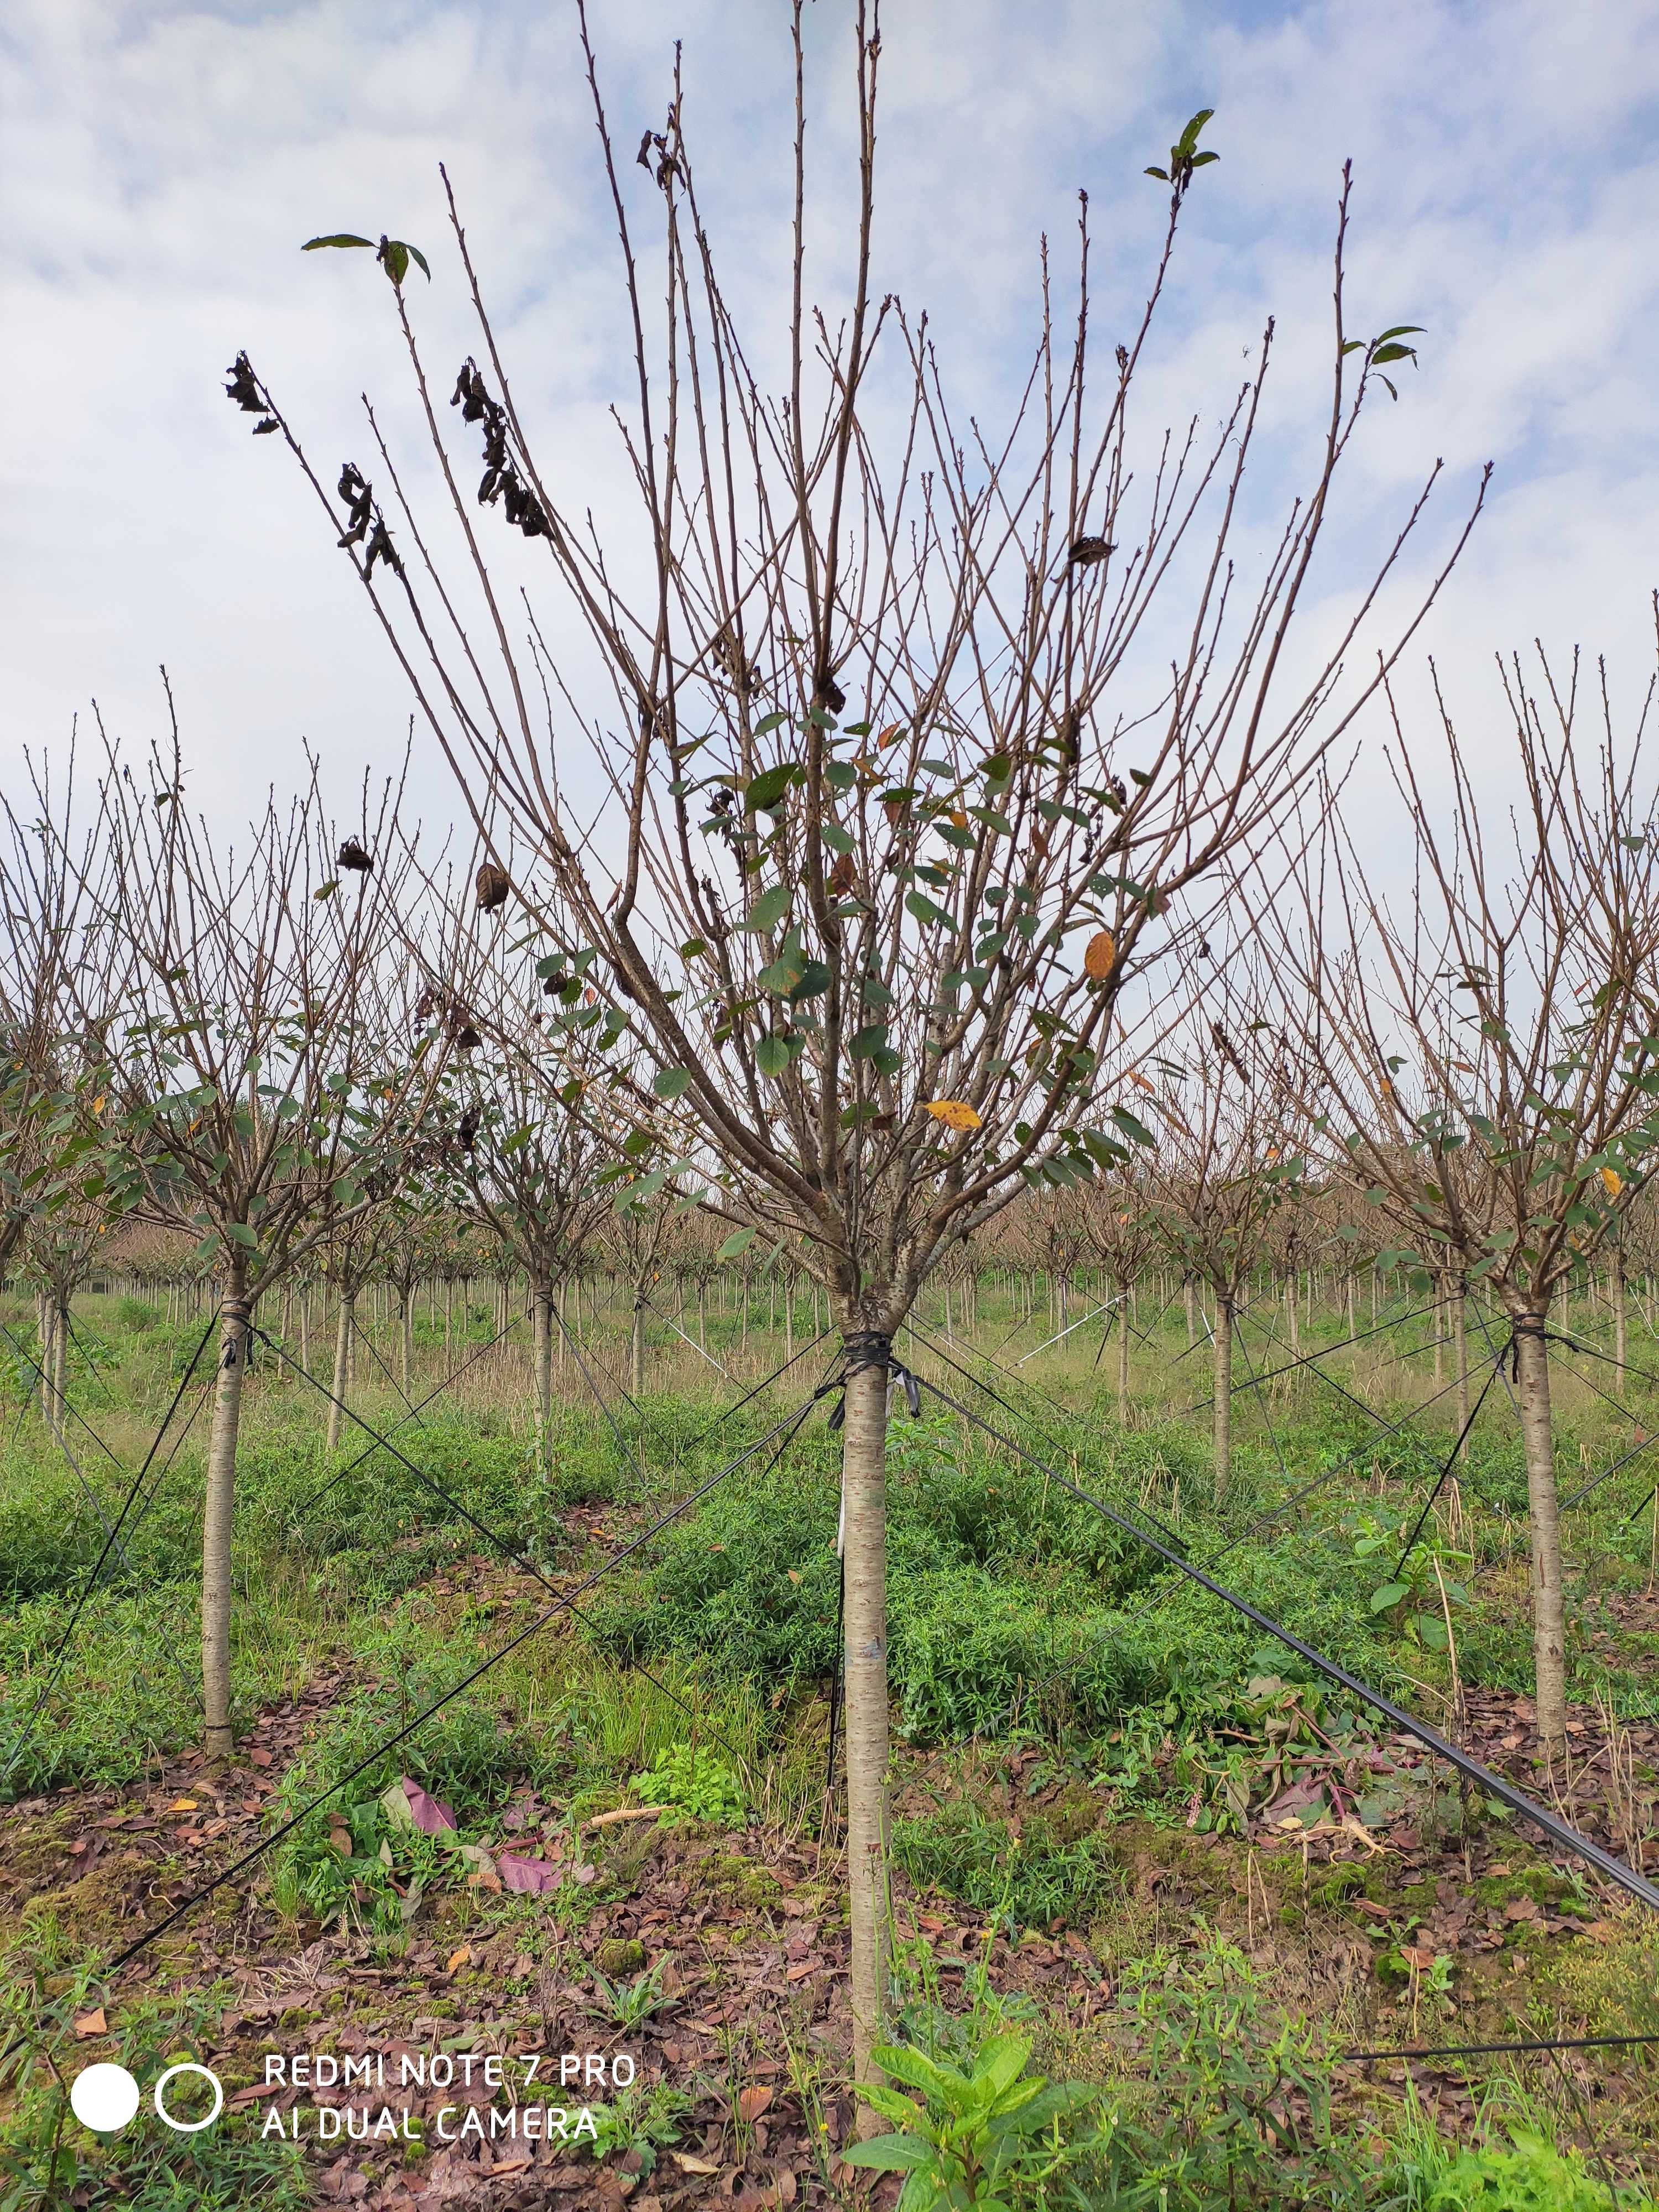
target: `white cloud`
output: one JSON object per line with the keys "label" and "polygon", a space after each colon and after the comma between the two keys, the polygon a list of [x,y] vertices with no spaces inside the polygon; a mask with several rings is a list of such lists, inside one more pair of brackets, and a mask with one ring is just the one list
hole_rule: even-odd
{"label": "white cloud", "polygon": [[[274,441],[253,441],[219,393],[222,368],[246,343],[327,471],[371,452],[356,396],[367,388],[396,436],[413,422],[404,362],[368,257],[297,253],[314,230],[392,228],[428,247],[438,281],[415,304],[444,385],[475,342],[447,244],[436,161],[447,160],[542,450],[583,495],[605,496],[623,482],[604,404],[629,401],[612,216],[600,187],[571,13],[538,5],[125,7],[96,0],[13,0],[0,69],[6,136],[0,312],[9,339],[3,776],[10,788],[22,746],[56,742],[93,695],[126,735],[159,729],[158,660],[173,675],[201,800],[217,811],[296,773],[301,738],[321,749],[343,799],[364,763],[399,756],[409,710],[398,676]],[[890,10],[884,44],[882,282],[930,309],[962,392],[994,419],[1030,356],[1039,232],[1070,276],[1079,184],[1090,190],[1102,345],[1139,309],[1163,196],[1139,172],[1201,101],[1224,161],[1201,176],[1144,409],[1213,418],[1267,313],[1281,318],[1267,436],[1249,488],[1253,517],[1277,514],[1317,424],[1328,352],[1330,224],[1341,157],[1357,160],[1350,310],[1360,333],[1400,319],[1429,325],[1397,407],[1379,406],[1358,441],[1305,649],[1333,633],[1343,599],[1436,454],[1446,458],[1448,518],[1489,455],[1500,471],[1476,543],[1423,639],[1472,693],[1492,651],[1531,637],[1607,650],[1645,680],[1654,507],[1658,161],[1648,118],[1659,79],[1659,27],[1641,9],[1425,0],[1407,8],[1098,5],[1097,0],[915,0]],[[779,9],[759,0],[609,0],[594,12],[626,177],[639,130],[662,117],[676,35],[684,36],[689,121],[710,222],[763,359],[781,328],[771,280],[787,244],[788,68]],[[830,191],[811,232],[832,289],[846,190],[845,15],[822,0],[812,11],[815,161]],[[428,818],[455,818],[446,775],[422,746],[416,792]],[[1412,559],[1389,605],[1404,606],[1443,534]],[[647,255],[653,210],[644,189],[633,203]]]}

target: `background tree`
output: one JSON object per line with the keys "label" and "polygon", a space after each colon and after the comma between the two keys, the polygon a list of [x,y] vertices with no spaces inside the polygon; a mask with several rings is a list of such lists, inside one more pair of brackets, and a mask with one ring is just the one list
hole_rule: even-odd
{"label": "background tree", "polygon": [[[507,821],[536,866],[501,880],[544,953],[575,964],[656,1072],[635,1103],[672,1159],[708,1163],[709,1201],[737,1231],[791,1243],[830,1297],[847,1346],[844,1444],[848,1829],[856,2071],[867,2081],[885,1991],[885,1410],[891,1337],[943,1249],[988,1220],[1029,1178],[1064,1185],[1123,1159],[1133,1115],[1097,1101],[1097,1069],[1115,1011],[1165,946],[1186,891],[1264,823],[1375,679],[1340,685],[1374,595],[1362,591],[1322,666],[1279,682],[1343,454],[1402,336],[1349,339],[1339,223],[1331,385],[1316,455],[1253,592],[1233,590],[1237,492],[1255,442],[1272,331],[1215,428],[1131,447],[1132,396],[1200,153],[1201,114],[1170,150],[1167,218],[1146,303],[1095,374],[1085,202],[1075,296],[1044,308],[1024,394],[997,432],[959,419],[926,323],[879,289],[872,258],[878,35],[861,0],[854,42],[858,169],[844,311],[808,304],[805,63],[796,5],[797,100],[787,349],[775,397],[763,392],[720,283],[678,95],[633,163],[613,147],[583,15],[582,40],[622,256],[637,372],[623,437],[640,505],[598,526],[562,498],[514,394],[458,215],[453,238],[478,313],[479,356],[459,364],[449,424],[483,447],[483,483],[453,448],[410,308],[410,249],[384,240],[378,258],[402,329],[458,549],[453,562],[403,495],[391,450],[325,488],[254,366],[239,356],[228,392],[298,458],[480,825]],[[520,645],[515,552],[538,556],[557,606]],[[642,276],[635,240],[641,199],[660,240],[660,274]],[[615,811],[590,833],[596,794],[608,788]]]}
{"label": "background tree", "polygon": [[1291,861],[1304,895],[1298,927],[1279,934],[1285,1020],[1298,1031],[1304,1108],[1318,1116],[1326,1160],[1389,1222],[1421,1284],[1449,1268],[1495,1299],[1508,1320],[1528,1474],[1538,1736],[1547,1753],[1565,1742],[1566,1671],[1562,1549],[1555,1475],[1548,1341],[1552,1305],[1571,1274],[1616,1227],[1626,1190],[1644,1170],[1659,1134],[1659,892],[1652,862],[1656,791],[1641,749],[1653,684],[1629,737],[1618,729],[1604,674],[1582,690],[1579,660],[1559,674],[1540,651],[1532,684],[1518,659],[1500,671],[1522,791],[1499,859],[1486,827],[1463,745],[1439,702],[1449,796],[1423,785],[1424,748],[1407,745],[1396,715],[1393,763],[1418,861],[1411,895],[1397,904],[1376,890],[1340,823],[1327,810],[1317,846]]}
{"label": "background tree", "polygon": [[[1233,1359],[1238,1313],[1280,1208],[1297,1194],[1303,1169],[1295,1106],[1282,1046],[1259,1015],[1255,979],[1243,976],[1242,953],[1220,966],[1212,984],[1200,994],[1192,1018],[1193,1041],[1185,1054],[1167,1063],[1153,1103],[1159,1142],[1146,1170],[1157,1231],[1188,1279],[1206,1285],[1213,1300],[1212,1354],[1214,1494],[1218,1505],[1227,1498],[1231,1477]],[[1237,988],[1225,979],[1235,967],[1242,972]]]}
{"label": "background tree", "polygon": [[[385,1030],[407,1013],[396,1001],[397,963],[387,961],[401,872],[374,858],[393,852],[390,792],[375,820],[343,842],[326,825],[315,780],[285,812],[270,801],[240,852],[226,851],[185,805],[176,725],[171,750],[133,768],[112,752],[95,809],[96,876],[88,887],[94,933],[116,982],[117,1014],[105,1029],[111,1110],[104,1162],[112,1192],[136,1217],[164,1228],[194,1230],[198,1256],[216,1269],[219,1290],[217,1378],[205,1476],[202,1611],[205,1746],[216,1756],[233,1749],[229,1659],[232,1533],[237,1443],[250,1332],[258,1300],[374,1201],[369,1180],[396,1178],[396,1152],[441,1060],[428,1037],[407,1045],[400,1084],[388,1083]],[[101,1008],[82,1005],[82,1018],[104,1020]]]}

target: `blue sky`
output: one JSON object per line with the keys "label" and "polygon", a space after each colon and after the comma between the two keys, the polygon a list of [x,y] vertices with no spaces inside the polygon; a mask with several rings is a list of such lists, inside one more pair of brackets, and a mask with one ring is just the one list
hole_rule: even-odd
{"label": "blue sky", "polygon": [[[8,362],[0,775],[13,790],[23,747],[58,746],[92,697],[130,740],[160,731],[159,661],[173,676],[200,802],[234,811],[254,786],[294,781],[308,740],[344,800],[363,768],[398,758],[408,714],[397,676],[273,441],[254,441],[220,395],[222,368],[246,344],[327,468],[365,446],[358,392],[407,421],[407,386],[368,257],[299,255],[313,231],[390,228],[432,252],[435,282],[416,305],[439,362],[471,349],[435,171],[447,160],[548,459],[600,498],[617,480],[604,406],[626,392],[615,257],[566,5],[118,6],[111,0],[11,0],[0,35],[0,317]],[[1027,357],[1040,233],[1069,260],[1080,185],[1091,193],[1100,325],[1137,310],[1164,198],[1140,173],[1198,105],[1218,110],[1206,137],[1224,155],[1194,192],[1185,253],[1144,405],[1212,418],[1265,315],[1279,318],[1274,412],[1252,493],[1273,513],[1315,416],[1328,336],[1330,224],[1342,158],[1356,162],[1351,306],[1356,327],[1422,323],[1421,365],[1367,428],[1313,635],[1437,455],[1446,462],[1445,529],[1486,459],[1498,472],[1477,538],[1425,636],[1480,730],[1492,651],[1531,641],[1607,653],[1631,697],[1652,668],[1659,329],[1659,8],[1638,3],[1185,6],[1147,0],[908,0],[884,19],[879,282],[930,310],[958,391],[994,416]],[[762,348],[778,330],[771,286],[787,215],[787,18],[779,0],[602,0],[593,15],[618,141],[660,119],[678,36],[699,170],[741,310]],[[822,289],[835,302],[846,158],[845,9],[816,0],[811,12]],[[455,816],[444,773],[422,751],[416,799],[434,823]]]}

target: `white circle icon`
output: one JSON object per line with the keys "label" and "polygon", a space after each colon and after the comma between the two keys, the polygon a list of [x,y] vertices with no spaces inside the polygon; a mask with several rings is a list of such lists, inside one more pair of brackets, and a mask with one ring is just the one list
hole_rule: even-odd
{"label": "white circle icon", "polygon": [[[166,2125],[178,2132],[198,2132],[212,2124],[222,2109],[224,2100],[222,2083],[211,2069],[195,2062],[178,2062],[166,2069],[155,2082],[152,2094],[156,2112]],[[163,2103],[163,2093],[169,2082],[182,2075],[198,2075],[212,2087],[214,2102],[204,2117],[190,2122],[173,2118]]]}
{"label": "white circle icon", "polygon": [[71,2084],[70,2101],[76,2118],[88,2129],[101,2133],[116,2133],[127,2126],[137,2112],[140,2099],[139,2085],[131,2070],[116,2063],[99,2063],[82,2070]]}

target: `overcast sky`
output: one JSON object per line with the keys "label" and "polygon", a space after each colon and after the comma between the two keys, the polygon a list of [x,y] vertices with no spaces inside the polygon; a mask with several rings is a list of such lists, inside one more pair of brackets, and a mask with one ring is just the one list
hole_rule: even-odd
{"label": "overcast sky", "polygon": [[[591,489],[615,480],[604,408],[627,393],[615,244],[565,0],[120,5],[113,0],[11,0],[0,18],[5,584],[0,778],[15,792],[23,748],[58,747],[93,698],[129,740],[161,729],[157,663],[173,677],[198,799],[216,814],[296,776],[308,740],[343,801],[364,766],[397,759],[409,712],[396,672],[276,440],[255,440],[221,394],[224,366],[245,345],[328,471],[367,447],[359,392],[404,422],[407,399],[382,282],[365,255],[300,255],[313,232],[388,229],[428,250],[435,279],[414,302],[439,362],[472,349],[436,171],[448,162],[549,473]],[[1651,669],[1659,356],[1659,9],[1638,0],[1396,0],[1396,5],[1182,5],[1162,0],[897,0],[885,14],[878,284],[932,312],[959,391],[994,419],[1029,357],[1039,234],[1070,255],[1079,185],[1090,191],[1105,331],[1137,313],[1166,197],[1140,173],[1200,104],[1222,161],[1200,177],[1148,404],[1214,417],[1265,315],[1279,318],[1279,413],[1253,491],[1265,512],[1281,501],[1328,349],[1331,226],[1341,161],[1355,160],[1351,324],[1423,324],[1420,364],[1366,428],[1312,626],[1326,622],[1437,456],[1446,463],[1442,511],[1420,560],[1440,551],[1486,459],[1498,472],[1475,540],[1425,635],[1486,744],[1501,744],[1482,663],[1531,639],[1610,654],[1626,697]],[[684,40],[688,123],[717,234],[757,344],[779,334],[773,270],[787,218],[787,14],[781,0],[598,0],[593,12],[608,100],[624,147],[663,117],[676,38]],[[846,180],[846,7],[821,0],[811,9],[824,297],[838,301],[834,216]],[[420,746],[416,800],[434,824],[456,814],[443,771]]]}

